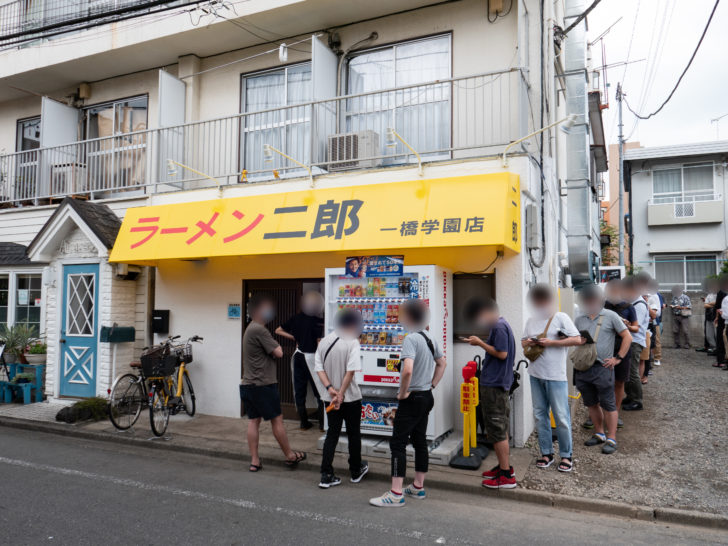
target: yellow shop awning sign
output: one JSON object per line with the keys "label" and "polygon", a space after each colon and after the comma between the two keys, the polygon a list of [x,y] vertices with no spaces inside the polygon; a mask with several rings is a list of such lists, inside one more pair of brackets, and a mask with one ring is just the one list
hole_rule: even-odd
{"label": "yellow shop awning sign", "polygon": [[112,262],[145,262],[166,259],[191,259],[204,257],[379,249],[496,245],[520,251],[519,176],[509,173],[494,174],[318,189],[133,208],[127,210],[110,258]]}

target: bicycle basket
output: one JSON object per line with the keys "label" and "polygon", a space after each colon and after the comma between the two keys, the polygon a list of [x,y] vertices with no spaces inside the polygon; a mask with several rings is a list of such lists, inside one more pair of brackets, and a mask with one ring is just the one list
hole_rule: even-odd
{"label": "bicycle basket", "polygon": [[192,345],[188,342],[181,350],[179,354],[180,360],[187,364],[191,363],[193,361],[192,350]]}
{"label": "bicycle basket", "polygon": [[148,377],[165,377],[173,374],[178,361],[177,356],[173,354],[171,355],[163,355],[159,353],[151,353],[146,355],[141,355],[141,364],[144,375]]}

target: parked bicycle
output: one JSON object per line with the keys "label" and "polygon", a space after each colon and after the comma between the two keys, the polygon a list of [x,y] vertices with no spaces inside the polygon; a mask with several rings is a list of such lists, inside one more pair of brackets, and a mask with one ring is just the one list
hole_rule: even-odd
{"label": "parked bicycle", "polygon": [[186,366],[193,361],[192,343],[204,340],[199,336],[193,336],[183,343],[174,343],[181,336],[172,336],[160,344],[144,349],[140,362],[132,363],[132,367],[137,370],[137,375],[130,373],[123,374],[117,378],[109,391],[109,416],[112,423],[118,430],[127,430],[136,423],[143,409],[149,408],[151,431],[157,436],[162,436],[167,429],[169,416],[184,411],[190,416],[194,416],[196,409],[196,400],[193,387]]}

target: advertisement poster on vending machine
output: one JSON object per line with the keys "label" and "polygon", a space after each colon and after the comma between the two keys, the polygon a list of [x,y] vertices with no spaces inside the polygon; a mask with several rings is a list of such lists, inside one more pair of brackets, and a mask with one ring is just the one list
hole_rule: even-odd
{"label": "advertisement poster on vending machine", "polygon": [[404,257],[401,255],[397,256],[362,256],[346,257],[345,276],[354,278],[377,277],[401,277],[403,274],[403,267]]}
{"label": "advertisement poster on vending machine", "polygon": [[362,415],[361,420],[362,426],[373,427],[389,427],[393,426],[395,416],[397,411],[398,403],[384,400],[362,400]]}

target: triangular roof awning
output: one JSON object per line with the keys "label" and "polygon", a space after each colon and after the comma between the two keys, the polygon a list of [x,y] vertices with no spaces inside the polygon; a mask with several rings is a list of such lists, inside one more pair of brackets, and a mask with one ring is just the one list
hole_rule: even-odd
{"label": "triangular roof awning", "polygon": [[122,222],[108,206],[101,204],[78,200],[70,197],[66,197],[47,221],[27,248],[27,256],[33,261],[50,261],[56,253],[65,237],[76,228],[80,229],[95,247],[100,258],[106,258],[114,244]]}

